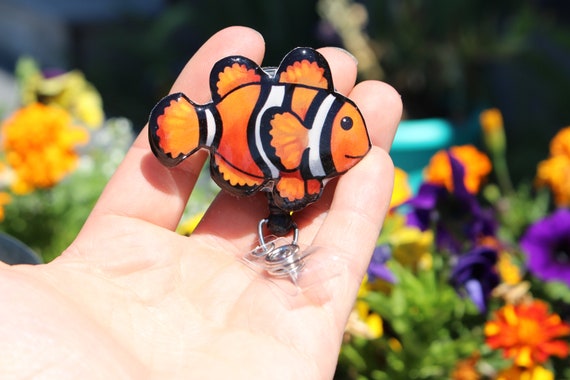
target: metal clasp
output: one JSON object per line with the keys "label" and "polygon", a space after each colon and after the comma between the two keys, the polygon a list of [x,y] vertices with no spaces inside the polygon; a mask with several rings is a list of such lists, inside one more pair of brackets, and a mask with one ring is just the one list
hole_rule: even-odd
{"label": "metal clasp", "polygon": [[250,256],[254,259],[255,263],[261,266],[266,272],[275,277],[285,277],[289,276],[295,282],[304,266],[303,256],[298,245],[298,239],[299,231],[298,227],[294,225],[293,239],[290,243],[278,245],[283,238],[274,239],[267,241],[263,233],[264,227],[268,222],[268,219],[262,219],[258,225],[258,231],[259,245],[250,252]]}

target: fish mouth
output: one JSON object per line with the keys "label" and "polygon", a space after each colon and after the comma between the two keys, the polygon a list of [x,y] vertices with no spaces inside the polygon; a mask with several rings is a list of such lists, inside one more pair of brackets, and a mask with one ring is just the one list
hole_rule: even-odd
{"label": "fish mouth", "polygon": [[352,159],[359,159],[363,158],[366,154],[362,154],[364,155],[345,155],[345,158]]}

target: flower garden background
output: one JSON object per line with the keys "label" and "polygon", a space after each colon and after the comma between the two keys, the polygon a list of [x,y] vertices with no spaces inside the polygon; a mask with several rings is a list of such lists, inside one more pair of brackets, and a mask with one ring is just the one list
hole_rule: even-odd
{"label": "flower garden background", "polygon": [[[431,155],[425,163],[420,186],[412,185],[405,170],[397,169],[391,208],[347,326],[336,375],[337,379],[529,379],[570,379],[570,114],[567,102],[553,94],[551,82],[534,88],[537,109],[548,103],[539,121],[533,112],[509,97],[516,93],[497,86],[497,63],[527,55],[528,42],[547,34],[564,48],[570,40],[570,32],[553,28],[555,16],[530,4],[466,2],[462,11],[452,2],[363,2],[322,0],[315,2],[292,1],[298,12],[254,2],[250,6],[257,17],[236,19],[218,14],[220,22],[207,26],[194,18],[200,12],[214,15],[208,4],[178,2],[141,21],[128,21],[141,28],[119,35],[117,45],[136,58],[149,56],[139,65],[152,68],[156,82],[146,83],[149,96],[128,73],[124,78],[112,74],[117,67],[133,67],[133,61],[104,62],[92,52],[81,67],[52,68],[24,54],[14,63],[12,72],[17,84],[17,105],[13,110],[0,103],[0,231],[26,244],[45,263],[55,258],[72,240],[145,119],[150,108],[164,92],[180,67],[171,67],[192,55],[187,49],[166,41],[180,41],[179,31],[220,28],[222,23],[244,23],[258,28],[268,39],[268,57],[281,56],[287,44],[335,44],[349,49],[359,59],[360,79],[385,79],[402,93],[407,117],[447,117],[461,137]],[[204,175],[194,194],[178,232],[189,235],[218,189]],[[289,19],[296,17],[300,30],[290,32],[286,43],[279,28],[263,21],[278,13]],[[564,64],[541,57],[539,74]],[[550,81],[570,84],[567,76],[549,75]],[[134,36],[149,43],[136,45]],[[474,128],[463,125],[470,118]],[[190,44],[199,45],[199,37]]]}

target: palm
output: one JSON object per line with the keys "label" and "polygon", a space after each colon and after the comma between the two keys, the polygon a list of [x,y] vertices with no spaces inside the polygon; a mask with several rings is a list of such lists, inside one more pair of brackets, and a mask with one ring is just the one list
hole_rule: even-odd
{"label": "palm", "polygon": [[[339,181],[333,196],[333,186],[329,185],[322,200],[295,216],[300,228],[300,244],[305,247],[320,247],[305,269],[320,279],[298,295],[291,293],[286,282],[276,284],[255,273],[240,260],[256,240],[256,223],[267,214],[267,205],[262,195],[240,200],[221,193],[217,198],[192,236],[188,238],[173,233],[205,157],[194,157],[173,170],[164,169],[150,154],[144,131],[109,184],[77,239],[63,255],[52,263],[34,267],[1,267],[0,302],[17,307],[0,310],[0,349],[14,354],[0,358],[0,370],[28,366],[29,373],[54,374],[68,373],[76,377],[118,378],[122,376],[170,378],[324,378],[332,376],[344,326],[386,209],[391,186],[391,165],[384,151],[375,147],[366,158]],[[355,65],[346,55],[333,49],[325,49],[339,91],[349,94],[359,104],[371,130],[371,137],[375,145],[388,149],[400,112],[400,102],[387,86],[370,82],[353,88]],[[213,62],[224,55],[241,54],[260,61],[263,51],[261,38],[247,29],[224,30],[207,42],[186,67],[173,88],[182,90],[197,101],[207,100],[207,74]],[[23,353],[37,355],[31,367]]]}

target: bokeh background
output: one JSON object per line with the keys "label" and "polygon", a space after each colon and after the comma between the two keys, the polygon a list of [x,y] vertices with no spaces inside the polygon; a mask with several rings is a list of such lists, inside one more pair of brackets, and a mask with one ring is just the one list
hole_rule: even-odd
{"label": "bokeh background", "polygon": [[[568,183],[570,163],[570,104],[567,93],[570,86],[570,2],[559,0],[288,0],[283,2],[262,0],[99,0],[95,1],[47,0],[0,0],[0,116],[2,136],[0,151],[0,260],[12,263],[53,261],[73,241],[101,192],[154,106],[166,93],[189,58],[214,32],[231,25],[245,25],[261,31],[267,43],[265,65],[276,66],[284,55],[296,46],[342,46],[358,58],[359,80],[373,79],[387,81],[401,93],[405,111],[391,153],[397,167],[392,206],[411,200],[388,215],[346,329],[335,378],[346,379],[569,379],[570,327],[570,196]],[[204,170],[176,232],[189,235],[218,190]],[[544,360],[531,361],[526,349],[541,352],[558,340],[559,352],[551,351]],[[514,348],[527,363],[503,359],[502,354]],[[468,191],[455,180],[451,190],[445,186],[460,176],[474,187]],[[500,313],[511,315],[500,326],[496,324]],[[414,212],[416,221],[425,220],[426,226],[410,225]],[[413,187],[415,180],[428,182],[424,188]],[[554,327],[541,334],[548,320]],[[476,146],[490,153],[490,161]],[[548,263],[542,267],[531,256]],[[451,147],[452,155],[438,149]]]}
{"label": "bokeh background", "polygon": [[360,59],[360,79],[381,79],[393,85],[403,96],[406,118],[444,117],[460,130],[470,123],[480,109],[491,106],[500,108],[503,113],[509,141],[509,157],[513,178],[532,177],[530,168],[546,154],[548,142],[557,129],[570,123],[570,110],[567,93],[570,83],[570,4],[564,1],[548,0],[462,0],[374,0],[360,1],[338,0],[289,0],[285,2],[258,0],[186,0],[101,0],[94,2],[79,2],[62,0],[1,0],[0,5],[0,68],[6,73],[12,72],[16,61],[22,54],[31,55],[44,67],[82,70],[101,93],[106,114],[126,116],[137,129],[145,123],[149,110],[166,92],[185,62],[207,38],[222,27],[239,24],[253,27],[264,35],[267,45],[266,63],[273,66],[292,48],[303,45],[317,47],[325,45],[344,46]]}

